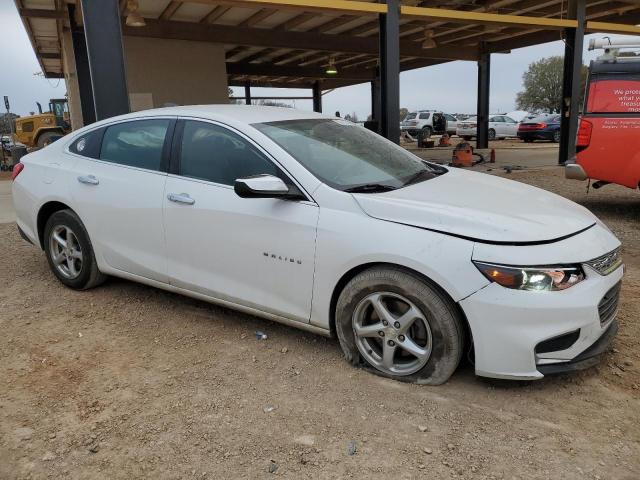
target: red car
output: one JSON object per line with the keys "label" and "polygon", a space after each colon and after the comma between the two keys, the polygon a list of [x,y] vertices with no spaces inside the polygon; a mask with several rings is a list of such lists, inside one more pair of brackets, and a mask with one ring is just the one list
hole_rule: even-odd
{"label": "red car", "polygon": [[614,55],[604,60],[601,59],[591,62],[584,113],[581,119],[577,137],[577,155],[573,162],[566,164],[566,178],[580,180],[593,179],[595,188],[611,183],[622,185],[635,189],[640,186],[640,56],[630,57],[618,57]]}

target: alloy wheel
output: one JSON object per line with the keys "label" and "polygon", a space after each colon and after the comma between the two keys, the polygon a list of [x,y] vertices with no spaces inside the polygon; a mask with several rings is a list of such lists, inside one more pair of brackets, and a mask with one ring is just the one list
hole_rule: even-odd
{"label": "alloy wheel", "polygon": [[432,353],[432,334],[427,318],[410,300],[399,294],[388,292],[377,292],[367,296],[359,302],[354,311],[352,322],[357,348],[366,361],[377,369],[388,374],[404,376],[416,373],[426,365]]}
{"label": "alloy wheel", "polygon": [[76,279],[80,274],[82,269],[83,259],[83,255],[81,247],[75,234],[69,227],[62,225],[58,225],[52,229],[49,241],[50,243],[50,253],[51,259],[55,267],[61,275],[68,279]]}

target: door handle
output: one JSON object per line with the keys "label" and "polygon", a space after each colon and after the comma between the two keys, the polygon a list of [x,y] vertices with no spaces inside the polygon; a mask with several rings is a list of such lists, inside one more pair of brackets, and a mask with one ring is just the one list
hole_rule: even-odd
{"label": "door handle", "polygon": [[189,205],[191,205],[195,204],[195,200],[185,193],[175,194],[176,193],[171,193],[167,195],[168,200],[173,202],[178,203]]}
{"label": "door handle", "polygon": [[78,175],[77,180],[81,183],[89,185],[98,185],[99,181],[95,176],[91,175],[87,175],[85,176],[79,176]]}

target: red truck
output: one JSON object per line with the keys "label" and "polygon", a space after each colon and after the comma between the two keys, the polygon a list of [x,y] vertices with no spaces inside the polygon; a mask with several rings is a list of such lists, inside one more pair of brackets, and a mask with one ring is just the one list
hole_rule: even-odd
{"label": "red truck", "polygon": [[604,48],[605,54],[590,64],[585,103],[577,135],[577,156],[565,166],[566,178],[580,180],[595,179],[594,189],[610,183],[622,185],[635,189],[640,187],[640,53],[634,52],[620,53],[621,48],[635,48],[640,50],[640,42],[613,43],[606,39],[591,42],[589,49]]}

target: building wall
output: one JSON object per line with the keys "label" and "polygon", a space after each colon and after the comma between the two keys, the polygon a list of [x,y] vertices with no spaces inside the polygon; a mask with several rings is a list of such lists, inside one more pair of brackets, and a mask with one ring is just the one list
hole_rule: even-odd
{"label": "building wall", "polygon": [[228,90],[224,50],[222,45],[202,42],[125,36],[123,40],[124,46],[127,80],[132,111],[163,106],[168,103],[180,105],[228,103]]}

